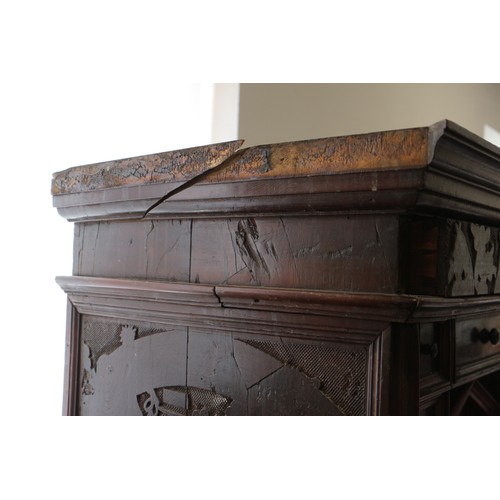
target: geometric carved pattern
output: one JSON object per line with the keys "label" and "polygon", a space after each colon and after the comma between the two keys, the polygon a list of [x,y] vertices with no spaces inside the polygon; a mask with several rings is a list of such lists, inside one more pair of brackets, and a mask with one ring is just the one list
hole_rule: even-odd
{"label": "geometric carved pattern", "polygon": [[196,387],[172,386],[166,386],[168,387],[154,388],[154,398],[147,392],[142,393],[136,397],[141,411],[144,416],[179,416],[183,415],[194,416],[223,416],[231,403],[231,398],[218,394],[213,391]]}
{"label": "geometric carved pattern", "polygon": [[[91,367],[95,370],[98,359],[104,354],[110,354],[123,344],[121,336],[123,325],[116,321],[93,317],[86,315],[82,317],[82,340],[88,347],[90,351],[90,355]],[[136,330],[137,338],[141,338],[150,335],[163,331],[162,329],[154,328],[142,328],[138,333]]]}
{"label": "geometric carved pattern", "polygon": [[[232,401],[230,397],[217,393],[212,389],[179,385],[186,378],[185,357],[185,349],[187,345],[187,338],[179,329],[159,328],[151,324],[141,324],[140,328],[132,325],[120,324],[117,320],[82,316],[82,337],[83,342],[80,386],[81,394],[81,410],[117,414],[141,414],[146,416],[193,415],[225,415]],[[172,382],[172,375],[178,384],[172,385],[160,385],[168,381]]]}
{"label": "geometric carved pattern", "polygon": [[321,383],[319,389],[344,415],[364,415],[366,411],[365,402],[367,378],[367,368],[368,354],[366,350],[362,348],[355,350],[295,343],[290,343],[244,340],[249,345],[266,353],[285,364],[297,368],[308,377],[317,379]]}
{"label": "geometric carved pattern", "polygon": [[88,346],[90,353],[91,368],[95,370],[97,362],[101,355],[106,354],[110,354],[121,345],[120,334],[120,324],[116,322],[106,321],[90,321],[85,315],[82,319],[82,341]]}
{"label": "geometric carved pattern", "polygon": [[[366,414],[366,401],[368,382],[368,347],[300,343],[284,340],[274,341],[229,338],[229,351],[210,344],[210,359],[206,365],[196,366],[201,378],[192,385],[186,385],[188,336],[186,329],[181,327],[167,328],[147,323],[137,326],[122,324],[117,320],[83,315],[81,324],[82,342],[80,373],[80,410],[85,414],[99,414],[159,416],[182,415],[225,415],[232,404],[242,405],[255,414],[362,415]],[[194,353],[204,345],[193,337],[191,343]],[[215,378],[209,383],[206,377],[212,376],[210,362],[216,362]],[[224,368],[223,361],[230,363]],[[222,378],[218,379],[219,369]]]}

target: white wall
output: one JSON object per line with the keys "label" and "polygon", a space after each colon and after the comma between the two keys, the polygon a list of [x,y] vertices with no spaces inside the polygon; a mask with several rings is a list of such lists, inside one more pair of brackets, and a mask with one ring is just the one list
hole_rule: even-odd
{"label": "white wall", "polygon": [[240,105],[239,134],[247,146],[259,144],[405,128],[426,126],[445,118],[452,120],[479,135],[500,144],[500,84],[288,84],[242,84],[240,88]]}

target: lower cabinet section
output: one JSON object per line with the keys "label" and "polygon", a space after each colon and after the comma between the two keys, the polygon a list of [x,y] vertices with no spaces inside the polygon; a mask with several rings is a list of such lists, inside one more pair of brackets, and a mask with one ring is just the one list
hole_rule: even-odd
{"label": "lower cabinet section", "polygon": [[182,415],[365,415],[370,409],[367,402],[371,389],[371,346],[328,341],[313,341],[277,336],[231,333],[199,328],[161,325],[143,322],[127,323],[112,319],[82,314],[81,323],[79,372],[78,415],[132,415],[159,416]]}
{"label": "lower cabinet section", "polygon": [[500,354],[497,336],[498,299],[424,299],[420,297],[252,287],[219,286],[81,277],[68,277],[58,279],[70,300],[67,347],[64,413],[70,415],[126,415],[149,416],[202,415],[331,415],[500,415]]}

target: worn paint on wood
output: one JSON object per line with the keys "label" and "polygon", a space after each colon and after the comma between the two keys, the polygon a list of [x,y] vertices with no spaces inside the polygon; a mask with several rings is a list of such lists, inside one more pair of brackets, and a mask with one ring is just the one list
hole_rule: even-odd
{"label": "worn paint on wood", "polygon": [[100,163],[71,168],[54,174],[52,182],[52,195],[71,194],[115,187],[186,181],[221,163],[237,151],[242,146],[243,140],[238,140],[205,146],[191,148]]}
{"label": "worn paint on wood", "polygon": [[256,178],[304,176],[364,171],[423,167],[427,165],[429,140],[427,128],[384,132],[333,138],[327,138],[259,146],[246,149],[243,154],[228,162],[226,168],[216,172],[207,179],[212,182],[221,182]]}
{"label": "worn paint on wood", "polygon": [[188,181],[212,168],[225,162],[224,168],[217,170],[203,178],[203,182],[222,182],[260,178],[320,175],[359,171],[415,168],[427,166],[429,153],[429,128],[412,129],[339,137],[317,139],[252,147],[240,151],[239,155],[234,155],[243,142],[242,140],[95,164],[72,168],[55,174],[52,183],[52,195],[62,195],[121,186]]}

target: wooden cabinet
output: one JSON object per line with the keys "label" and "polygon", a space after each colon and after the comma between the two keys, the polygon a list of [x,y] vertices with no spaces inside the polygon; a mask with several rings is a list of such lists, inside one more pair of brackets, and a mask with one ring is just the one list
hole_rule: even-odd
{"label": "wooden cabinet", "polygon": [[52,192],[57,211],[75,225],[73,276],[56,278],[69,297],[64,413],[71,415],[350,415],[417,414],[499,414],[500,298],[497,279],[500,262],[500,149],[447,120],[430,127],[244,148],[239,141],[78,167],[54,174]]}

